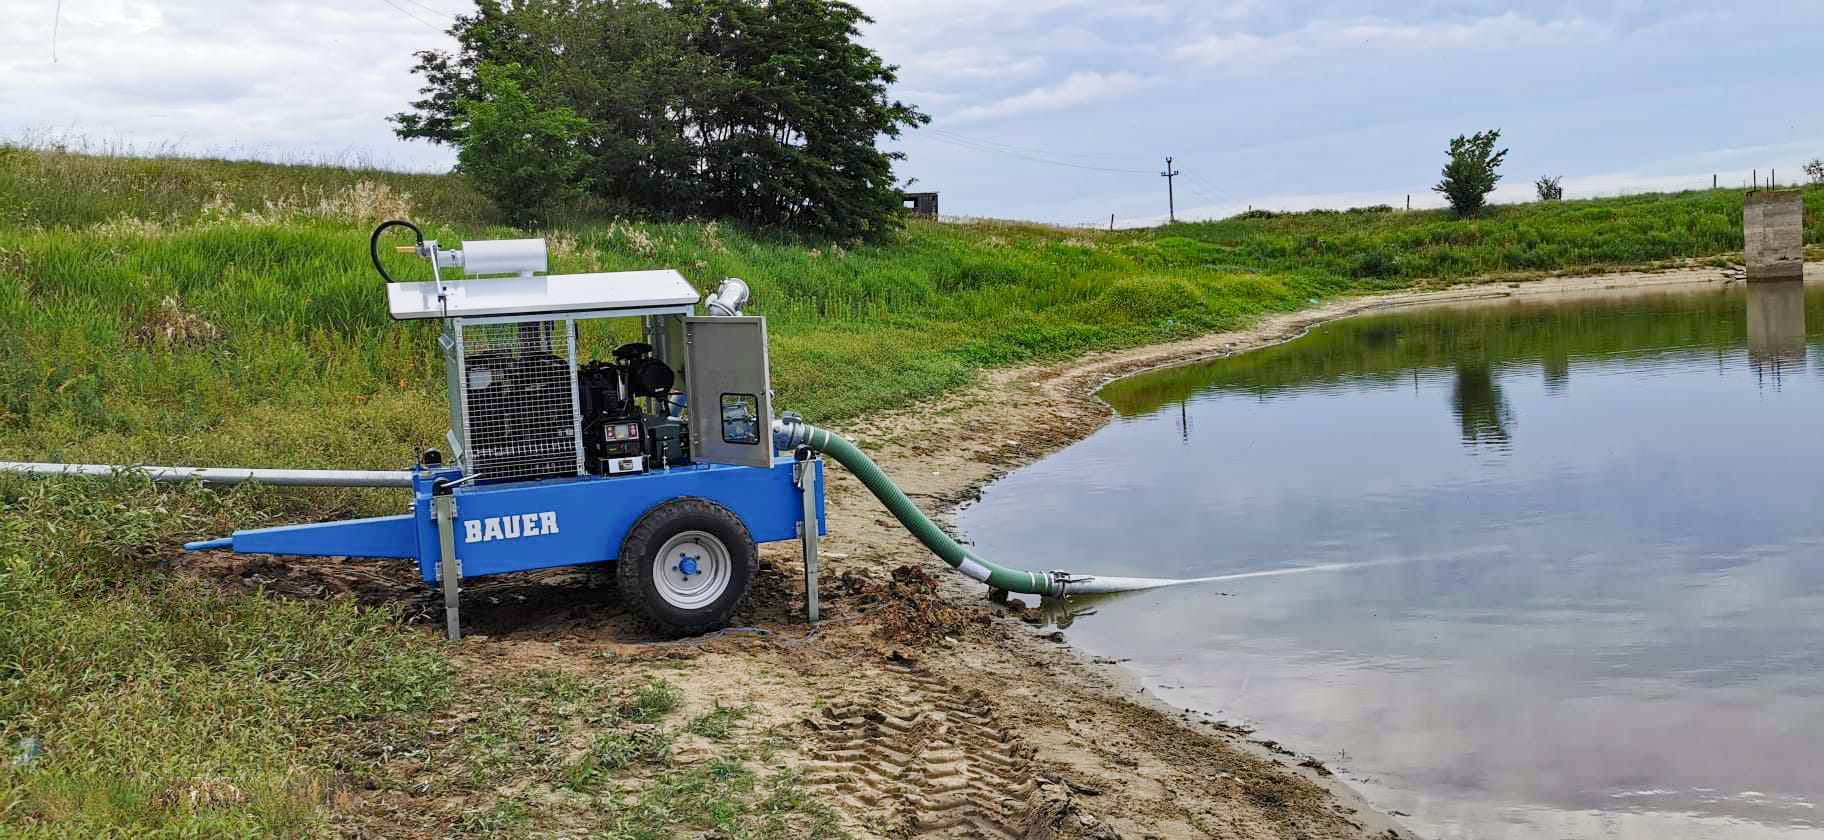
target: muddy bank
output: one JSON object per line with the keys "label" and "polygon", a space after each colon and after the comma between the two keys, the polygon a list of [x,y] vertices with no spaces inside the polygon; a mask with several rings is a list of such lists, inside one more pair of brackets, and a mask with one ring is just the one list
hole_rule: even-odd
{"label": "muddy bank", "polygon": [[[795,544],[768,546],[752,602],[736,627],[696,640],[661,642],[620,610],[610,576],[594,570],[557,570],[476,581],[463,592],[468,637],[455,652],[465,690],[478,692],[520,674],[557,673],[636,682],[659,674],[682,691],[683,715],[732,706],[749,710],[727,745],[766,757],[766,769],[794,767],[813,793],[838,807],[843,828],[858,837],[1409,837],[1407,830],[1366,806],[1317,761],[1252,739],[1247,731],[1155,701],[1115,664],[1088,662],[1038,616],[986,602],[984,590],[931,558],[845,471],[831,468],[821,599],[827,620],[815,629],[802,623],[802,578]],[[1111,416],[1093,392],[1109,380],[1141,370],[1243,351],[1292,338],[1317,323],[1371,309],[1725,281],[1718,269],[1682,270],[1492,284],[1337,301],[1233,331],[1167,344],[989,372],[971,389],[843,427],[927,511],[945,518],[993,478],[1094,432]],[[209,557],[175,560],[231,585],[305,597],[349,597],[386,606],[433,634],[439,611],[410,570],[390,561]],[[387,755],[376,758],[385,781],[338,799],[341,825],[350,836],[445,837],[452,820],[486,807],[508,791],[439,784],[433,766]],[[587,833],[591,811],[554,790],[509,792],[549,806],[531,816],[536,834]],[[459,733],[468,719],[460,707],[430,724],[436,732]],[[686,738],[672,754],[686,763],[711,747]],[[1005,564],[1049,569],[1044,557],[1000,557]]]}

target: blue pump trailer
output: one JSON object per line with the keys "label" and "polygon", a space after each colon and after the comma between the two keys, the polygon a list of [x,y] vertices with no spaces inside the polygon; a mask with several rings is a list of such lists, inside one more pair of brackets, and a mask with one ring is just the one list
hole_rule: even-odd
{"label": "blue pump trailer", "polygon": [[[784,455],[775,450],[764,318],[740,314],[749,294],[744,283],[732,278],[701,302],[709,314],[697,316],[698,292],[671,270],[551,275],[543,239],[472,241],[448,250],[407,222],[393,221],[376,228],[369,247],[395,320],[438,319],[450,402],[449,452],[425,451],[410,470],[337,481],[330,471],[188,470],[169,468],[157,477],[406,487],[412,495],[408,514],[243,530],[224,538],[188,543],[185,548],[282,555],[383,557],[414,561],[423,580],[442,589],[449,638],[458,639],[461,579],[572,565],[614,564],[623,600],[666,633],[696,634],[724,625],[747,595],[758,564],[757,543],[802,541],[809,619],[816,621],[817,541],[826,532],[822,460],[806,447]],[[417,243],[400,247],[429,261],[431,281],[395,282],[380,259],[380,235],[393,226],[412,230]],[[643,340],[612,348],[613,360],[577,361],[589,321],[637,317]]]}

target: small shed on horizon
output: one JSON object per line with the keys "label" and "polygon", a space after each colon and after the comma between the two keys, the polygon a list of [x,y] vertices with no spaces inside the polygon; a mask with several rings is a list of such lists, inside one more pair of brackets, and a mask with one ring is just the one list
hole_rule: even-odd
{"label": "small shed on horizon", "polygon": [[939,216],[938,203],[939,193],[935,192],[900,192],[903,208],[912,215],[918,217],[935,219]]}

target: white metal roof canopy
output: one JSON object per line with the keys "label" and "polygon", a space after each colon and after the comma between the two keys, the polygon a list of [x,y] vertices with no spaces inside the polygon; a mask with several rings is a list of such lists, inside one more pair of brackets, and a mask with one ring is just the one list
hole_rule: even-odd
{"label": "white metal roof canopy", "polygon": [[[638,310],[651,315],[653,310],[680,306],[679,314],[688,314],[701,297],[677,270],[664,270],[531,276],[394,283],[387,285],[388,310],[392,318],[401,320],[450,317],[468,317],[552,313],[612,312],[618,310]],[[439,299],[439,286],[448,290],[447,301]]]}

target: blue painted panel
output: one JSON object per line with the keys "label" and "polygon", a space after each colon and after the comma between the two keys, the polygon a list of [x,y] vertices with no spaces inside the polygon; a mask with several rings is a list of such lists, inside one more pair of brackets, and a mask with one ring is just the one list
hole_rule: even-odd
{"label": "blue painted panel", "polygon": [[[626,533],[641,515],[665,501],[684,496],[704,497],[729,509],[744,522],[756,543],[794,539],[802,508],[800,492],[792,483],[793,459],[782,456],[771,469],[722,465],[692,465],[631,476],[569,478],[500,485],[468,486],[457,488],[457,550],[465,577],[615,560]],[[427,495],[420,495],[418,538],[425,548],[420,556],[421,576],[431,583],[437,579],[437,540]],[[827,531],[820,481],[817,520],[820,533]]]}
{"label": "blue painted panel", "polygon": [[406,515],[236,531],[232,538],[233,550],[239,553],[259,553],[291,555],[416,558],[420,551],[414,516]]}

